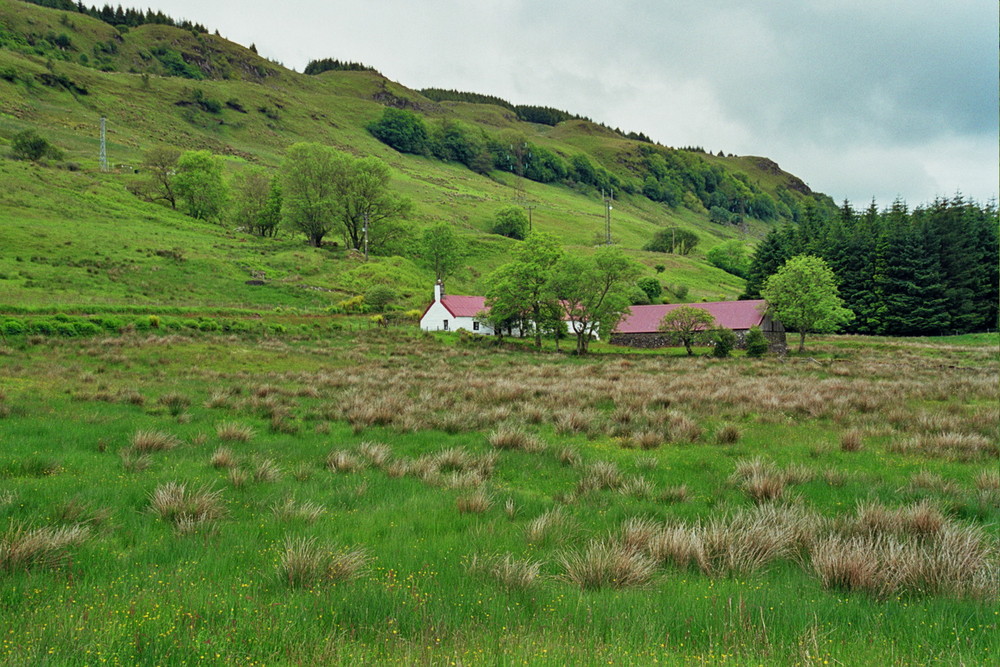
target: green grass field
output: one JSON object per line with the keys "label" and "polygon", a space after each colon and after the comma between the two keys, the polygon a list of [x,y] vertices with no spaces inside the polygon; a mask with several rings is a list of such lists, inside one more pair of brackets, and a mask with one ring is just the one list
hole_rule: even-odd
{"label": "green grass field", "polygon": [[1000,649],[997,550],[1000,486],[997,476],[997,335],[928,341],[828,337],[812,342],[807,356],[760,360],[603,353],[586,358],[462,345],[458,338],[401,330],[363,329],[316,336],[140,333],[81,339],[11,336],[0,350],[0,660],[6,664],[348,664],[395,661],[426,664],[991,664]]}

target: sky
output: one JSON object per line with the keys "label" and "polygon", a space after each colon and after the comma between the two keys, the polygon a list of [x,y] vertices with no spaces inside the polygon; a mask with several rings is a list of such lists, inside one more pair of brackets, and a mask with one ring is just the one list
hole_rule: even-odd
{"label": "sky", "polygon": [[301,72],[310,59],[331,58],[362,62],[411,89],[434,87],[496,95],[513,103],[556,107],[626,131],[642,132],[666,146],[702,146],[708,151],[769,157],[819,191],[864,208],[873,198],[884,207],[900,196],[913,207],[958,192],[983,202],[997,196],[1000,185],[998,14],[994,0],[770,0],[755,3],[732,0],[619,0],[613,3],[584,0],[251,0],[155,0],[150,4],[177,19],[190,19],[243,45],[255,44],[260,54]]}

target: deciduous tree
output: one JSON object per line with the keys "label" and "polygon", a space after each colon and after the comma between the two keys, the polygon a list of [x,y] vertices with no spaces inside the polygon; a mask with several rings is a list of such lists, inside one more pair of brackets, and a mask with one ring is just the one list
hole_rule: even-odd
{"label": "deciduous tree", "polygon": [[502,266],[487,279],[486,305],[503,319],[518,319],[534,332],[535,346],[540,348],[543,323],[560,318],[560,305],[558,297],[551,288],[554,267],[562,256],[562,251],[557,239],[551,234],[536,232],[529,235],[523,244],[516,249],[513,261]]}
{"label": "deciduous tree", "polygon": [[786,329],[797,331],[800,335],[799,352],[804,351],[805,334],[810,331],[817,332],[833,331],[853,318],[853,313],[845,308],[838,294],[836,278],[827,264],[820,258],[809,255],[798,255],[788,260],[774,275],[767,279],[761,293],[775,317],[782,322]]}
{"label": "deciduous tree", "polygon": [[181,155],[178,161],[174,181],[176,193],[181,197],[186,214],[199,219],[217,222],[221,217],[226,205],[228,194],[223,178],[222,160],[208,151],[188,151]]}
{"label": "deciduous tree", "polygon": [[609,337],[620,319],[630,308],[629,295],[634,282],[641,273],[641,267],[623,254],[619,249],[612,247],[600,248],[591,256],[564,255],[554,268],[551,286],[554,295],[560,299],[569,322],[570,329],[577,337],[576,350],[578,354],[586,354],[591,339],[596,333]]}
{"label": "deciduous tree", "polygon": [[693,355],[692,345],[698,340],[707,335],[716,325],[714,316],[702,308],[691,306],[680,306],[669,311],[660,322],[659,330],[669,334],[678,342],[683,344],[689,357]]}
{"label": "deciduous tree", "polygon": [[420,252],[422,262],[434,271],[436,280],[444,281],[456,271],[460,266],[465,253],[464,244],[455,232],[453,227],[446,223],[439,223],[425,229],[421,237]]}
{"label": "deciduous tree", "polygon": [[339,185],[349,170],[349,159],[347,155],[321,144],[304,142],[295,144],[289,148],[281,167],[282,207],[282,218],[288,226],[305,234],[311,246],[320,247],[324,238],[338,224],[341,206]]}

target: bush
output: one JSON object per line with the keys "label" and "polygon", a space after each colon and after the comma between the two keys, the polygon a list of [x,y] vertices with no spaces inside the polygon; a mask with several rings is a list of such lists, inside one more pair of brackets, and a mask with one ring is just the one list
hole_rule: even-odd
{"label": "bush", "polygon": [[652,277],[645,277],[638,280],[637,285],[640,288],[646,293],[650,302],[654,302],[659,299],[663,292],[662,287],[657,279]]}
{"label": "bush", "polygon": [[769,342],[759,327],[755,325],[751,327],[746,336],[745,343],[747,356],[752,357],[761,357],[769,351]]}
{"label": "bush", "polygon": [[724,358],[729,356],[735,346],[737,340],[736,335],[731,329],[725,328],[721,328],[713,333],[714,348],[713,349],[713,356],[719,358]]}
{"label": "bush", "polygon": [[93,336],[101,333],[101,328],[93,322],[86,320],[75,322],[76,335],[81,336]]}
{"label": "bush", "polygon": [[698,236],[690,231],[674,227],[657,231],[649,242],[644,246],[642,250],[685,255],[689,254],[698,244],[700,240]]}
{"label": "bush", "polygon": [[20,335],[26,333],[27,329],[25,323],[21,320],[11,318],[13,319],[4,319],[0,324],[0,333],[7,335]]}
{"label": "bush", "polygon": [[629,294],[631,305],[649,305],[651,301],[646,291],[644,291],[640,286],[633,286]]}
{"label": "bush", "polygon": [[11,143],[12,155],[15,159],[23,160],[38,161],[44,158],[61,159],[62,153],[34,131],[29,129],[21,132],[14,136]]}
{"label": "bush", "polygon": [[377,285],[367,290],[364,296],[364,302],[373,307],[376,311],[381,312],[393,301],[398,297],[394,289],[384,285]]}
{"label": "bush", "polygon": [[492,232],[501,235],[517,240],[522,240],[526,237],[528,229],[528,219],[522,208],[517,206],[510,206],[500,209],[496,214]]}
{"label": "bush", "polygon": [[413,112],[395,108],[387,107],[384,111],[381,119],[368,125],[366,129],[377,139],[400,152],[416,154],[423,154],[427,152],[428,146],[428,131],[422,118]]}

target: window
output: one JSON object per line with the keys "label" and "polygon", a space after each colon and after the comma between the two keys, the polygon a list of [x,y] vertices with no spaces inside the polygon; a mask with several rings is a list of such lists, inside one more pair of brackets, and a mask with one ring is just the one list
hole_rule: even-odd
{"label": "window", "polygon": [[444,321],[443,319],[443,329],[444,331],[448,331],[449,329],[449,320],[445,319]]}
{"label": "window", "polygon": [[477,321],[473,321],[473,331],[479,331],[480,327],[480,323]]}

